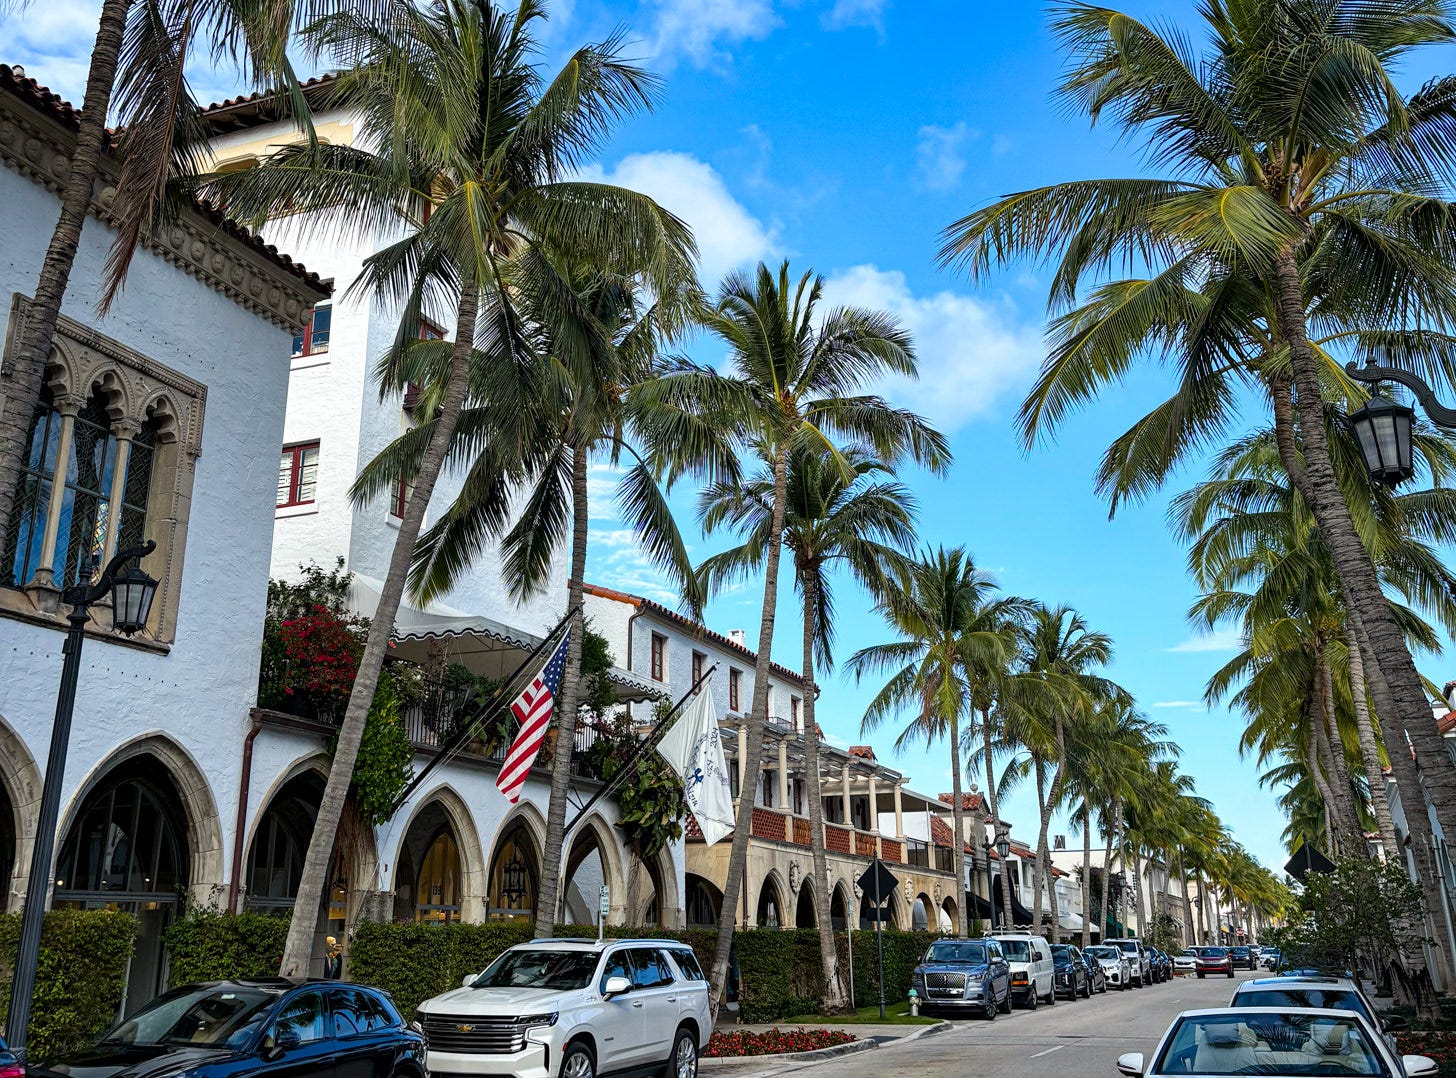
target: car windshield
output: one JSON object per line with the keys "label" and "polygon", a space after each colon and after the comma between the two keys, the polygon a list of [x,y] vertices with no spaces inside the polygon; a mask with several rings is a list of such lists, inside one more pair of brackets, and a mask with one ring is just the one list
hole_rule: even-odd
{"label": "car windshield", "polygon": [[599,952],[590,951],[532,948],[506,951],[474,981],[474,988],[524,987],[558,991],[584,988],[590,983],[598,963]]}
{"label": "car windshield", "polygon": [[1116,944],[1123,952],[1131,954],[1136,952],[1137,948],[1137,944],[1132,941],[1124,941]]}
{"label": "car windshield", "polygon": [[1373,1018],[1360,995],[1352,990],[1335,987],[1254,988],[1240,992],[1233,998],[1232,1005],[1240,1007],[1282,1007],[1351,1010]]}
{"label": "car windshield", "polygon": [[1228,955],[1228,950],[1220,947],[1204,947],[1201,953],[1203,957],[1216,958],[1224,957]]}
{"label": "car windshield", "polygon": [[999,940],[1004,956],[1010,961],[1031,961],[1031,956],[1030,944],[1024,940]]}
{"label": "car windshield", "polygon": [[1303,1014],[1251,1014],[1247,1016],[1222,1014],[1188,1016],[1178,1021],[1150,1073],[1214,1075],[1290,1075],[1347,1078],[1351,1075],[1389,1075],[1378,1053],[1372,1048],[1362,1027],[1352,1018]]}
{"label": "car windshield", "polygon": [[932,963],[958,963],[984,965],[987,961],[987,953],[984,944],[947,941],[932,944],[925,955],[925,961]]}
{"label": "car windshield", "polygon": [[156,999],[125,1021],[113,1028],[101,1041],[102,1045],[186,1045],[215,1048],[240,1047],[246,1043],[279,997],[280,991],[241,985],[195,986],[175,990]]}
{"label": "car windshield", "polygon": [[1117,960],[1121,959],[1121,953],[1117,948],[1106,945],[1089,947],[1086,953],[1099,958]]}

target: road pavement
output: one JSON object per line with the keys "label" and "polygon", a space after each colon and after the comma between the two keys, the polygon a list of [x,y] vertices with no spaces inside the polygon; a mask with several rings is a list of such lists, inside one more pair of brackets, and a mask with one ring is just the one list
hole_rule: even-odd
{"label": "road pavement", "polygon": [[912,1075],[916,1078],[1117,1078],[1115,1063],[1119,1055],[1137,1050],[1149,1054],[1179,1011],[1227,1005],[1237,982],[1259,974],[1240,972],[1235,979],[1185,977],[1140,989],[1114,991],[1073,1002],[1061,1000],[1051,1009],[1044,1004],[1033,1012],[1018,1009],[991,1022],[977,1019],[956,1020],[952,1031],[805,1066],[772,1070],[766,1067],[758,1075],[806,1071],[805,1078],[827,1078],[826,1067],[833,1070],[833,1078],[884,1078],[888,1075]]}

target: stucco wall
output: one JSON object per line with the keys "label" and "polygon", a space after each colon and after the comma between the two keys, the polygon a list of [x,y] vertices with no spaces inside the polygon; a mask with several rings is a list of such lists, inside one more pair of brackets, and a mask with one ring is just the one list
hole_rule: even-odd
{"label": "stucco wall", "polygon": [[[106,319],[97,317],[95,283],[100,280],[112,233],[93,219],[86,223],[63,313],[208,387],[201,456],[197,459],[175,642],[168,656],[97,640],[88,641],[77,694],[74,729],[63,794],[63,819],[69,816],[75,791],[120,744],[152,731],[166,732],[207,778],[206,799],[215,804],[224,849],[231,840],[240,748],[248,709],[254,701],[271,542],[278,445],[282,438],[290,335],[146,251],[137,254],[126,289]],[[0,619],[0,714],[43,764],[48,745],[64,637],[57,630]],[[32,292],[59,206],[52,194],[5,168],[0,176],[0,296]]]}

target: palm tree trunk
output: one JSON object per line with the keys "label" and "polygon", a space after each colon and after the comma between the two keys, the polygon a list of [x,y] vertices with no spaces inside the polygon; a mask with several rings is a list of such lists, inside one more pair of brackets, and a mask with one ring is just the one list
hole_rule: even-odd
{"label": "palm tree trunk", "polygon": [[1371,804],[1385,856],[1395,858],[1398,847],[1389,802],[1385,789],[1383,769],[1379,757],[1379,748],[1369,708],[1363,658],[1352,620],[1347,616],[1345,628],[1349,675],[1362,760],[1370,793]]}
{"label": "palm tree trunk", "polygon": [[557,732],[551,767],[551,786],[536,913],[536,934],[543,938],[553,937],[558,913],[558,896],[565,881],[560,878],[565,856],[565,821],[578,719],[581,661],[585,620],[582,608],[589,533],[588,488],[589,449],[579,443],[572,445],[572,550],[567,602],[568,610],[574,611],[571,621],[566,668],[563,672],[559,705],[556,716]]}
{"label": "palm tree trunk", "polygon": [[1177,856],[1180,891],[1182,898],[1184,921],[1183,941],[1185,946],[1196,942],[1194,935],[1194,922],[1192,901],[1189,892],[1186,865],[1186,858],[1182,847],[1177,848]]}
{"label": "palm tree trunk", "polygon": [[1331,780],[1335,787],[1338,808],[1349,843],[1355,844],[1353,851],[1358,857],[1363,851],[1364,829],[1358,812],[1342,734],[1340,730],[1333,688],[1333,678],[1328,655],[1328,644],[1321,641],[1316,666],[1320,692],[1323,701],[1322,716],[1332,769]]}
{"label": "palm tree trunk", "polygon": [[814,670],[814,645],[817,611],[818,567],[806,567],[801,576],[803,588],[803,670],[805,681],[802,707],[809,808],[810,840],[813,878],[813,895],[825,988],[823,1005],[825,1013],[833,1014],[847,1009],[846,994],[839,968],[837,947],[831,919],[830,886],[824,837],[820,774],[819,740],[815,717],[817,693]]}
{"label": "palm tree trunk", "polygon": [[108,136],[106,127],[130,0],[104,0],[93,46],[74,148],[61,198],[61,210],[43,260],[29,314],[20,331],[11,369],[0,384],[0,503],[0,535],[7,535],[32,416],[42,389],[44,373],[93,192]]}
{"label": "palm tree trunk", "polygon": [[1288,345],[1296,389],[1296,400],[1304,463],[1290,475],[1314,514],[1333,560],[1346,601],[1358,611],[1377,664],[1388,686],[1393,706],[1387,720],[1409,738],[1421,762],[1432,805],[1445,834],[1456,834],[1456,765],[1446,755],[1419,675],[1381,587],[1371,556],[1362,544],[1337,481],[1327,439],[1325,404],[1321,381],[1321,365],[1306,337],[1304,295],[1293,249],[1282,252],[1275,263],[1280,331]]}
{"label": "palm tree trunk", "polygon": [[1340,839],[1336,798],[1325,764],[1327,749],[1324,727],[1319,712],[1321,705],[1316,693],[1306,703],[1306,712],[1308,764],[1311,779],[1315,785],[1325,805],[1328,831],[1327,839],[1332,853],[1337,851]]}
{"label": "palm tree trunk", "polygon": [[1101,886],[1101,923],[1098,927],[1099,939],[1105,939],[1108,927],[1112,920],[1109,915],[1108,904],[1110,893],[1110,882],[1114,848],[1118,831],[1121,825],[1122,808],[1120,802],[1114,804],[1114,813],[1108,833],[1105,846]]}
{"label": "palm tree trunk", "polygon": [[[993,759],[993,743],[990,708],[983,709],[981,727],[984,760],[987,782],[987,804],[992,817],[993,835],[1001,835],[1001,828]],[[1012,895],[1007,864],[1003,861],[999,862],[1004,924],[1008,929],[1014,925],[1012,909]],[[987,896],[993,906],[992,913],[994,922],[994,899]]]}
{"label": "palm tree trunk", "polygon": [[1091,843],[1091,807],[1089,802],[1084,799],[1082,816],[1083,846],[1081,878],[1083,901],[1083,926],[1081,936],[1081,947],[1084,949],[1090,945],[1091,923],[1091,867],[1090,863]]}
{"label": "palm tree trunk", "polygon": [[[951,760],[952,798],[952,822],[955,834],[952,850],[952,863],[957,882],[955,888],[957,915],[957,934],[963,938],[968,935],[968,912],[965,907],[965,886],[966,880],[964,851],[965,841],[964,833],[963,788],[960,736],[958,716],[953,716],[950,724],[949,737]],[[938,928],[938,918],[934,911],[928,912]]]}
{"label": "palm tree trunk", "polygon": [[442,405],[408,499],[351,693],[302,870],[279,975],[300,977],[309,974],[320,905],[345,800],[349,789],[364,727],[370,710],[423,519],[464,405],[473,346],[479,297],[473,280],[462,283],[449,377]]}
{"label": "palm tree trunk", "polygon": [[755,666],[751,714],[744,719],[748,724],[746,751],[733,839],[723,894],[712,973],[713,1011],[715,1018],[725,995],[736,912],[745,874],[755,795],[760,774],[767,717],[771,656],[777,599],[777,587],[785,514],[787,479],[787,445],[781,443],[775,447],[773,461],[774,489],[771,522],[765,554],[765,576],[760,629]]}
{"label": "palm tree trunk", "polygon": [[[1050,916],[1050,938],[1053,943],[1060,942],[1059,910],[1055,892],[1055,878],[1052,868],[1048,838],[1051,815],[1060,801],[1066,770],[1067,755],[1064,718],[1058,713],[1054,718],[1054,726],[1058,757],[1050,789],[1042,806],[1038,844],[1038,855],[1047,889],[1047,899]],[[1040,787],[1040,773],[1037,780]]]}
{"label": "palm tree trunk", "polygon": [[1045,862],[1043,856],[1043,840],[1049,821],[1048,799],[1042,762],[1034,757],[1032,761],[1035,777],[1036,793],[1039,812],[1039,833],[1035,848],[1035,856],[1033,864],[1033,911],[1032,931],[1039,934],[1043,931],[1043,925],[1045,874]]}
{"label": "palm tree trunk", "polygon": [[1209,927],[1212,912],[1209,908],[1210,898],[1203,871],[1199,869],[1196,880],[1198,895],[1199,936],[1196,942],[1203,945],[1209,938]]}
{"label": "palm tree trunk", "polygon": [[1134,892],[1134,910],[1138,925],[1139,938],[1147,938],[1147,923],[1145,917],[1144,899],[1141,879],[1142,873],[1141,851],[1138,844],[1135,840],[1130,846],[1130,867],[1132,871],[1132,881]]}

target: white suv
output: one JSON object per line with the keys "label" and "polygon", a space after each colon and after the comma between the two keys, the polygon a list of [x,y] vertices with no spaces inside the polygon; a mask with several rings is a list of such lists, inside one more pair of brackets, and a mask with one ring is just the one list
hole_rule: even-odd
{"label": "white suv", "polygon": [[1151,983],[1151,961],[1149,953],[1139,940],[1130,938],[1114,938],[1103,940],[1106,944],[1116,946],[1126,954],[1132,967],[1131,974],[1135,987],[1142,988]]}
{"label": "white suv", "polygon": [[415,1019],[428,1044],[427,1066],[433,1078],[455,1076],[513,1076],[517,1078],[590,1078],[614,1072],[665,1071],[666,1078],[696,1078],[699,1050],[706,1045],[712,1029],[707,982],[699,963],[686,944],[663,940],[538,940],[508,949],[482,973],[464,978],[463,987],[423,1002]]}

